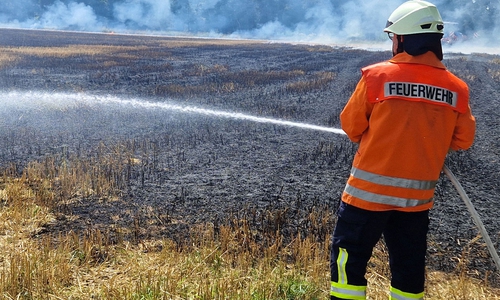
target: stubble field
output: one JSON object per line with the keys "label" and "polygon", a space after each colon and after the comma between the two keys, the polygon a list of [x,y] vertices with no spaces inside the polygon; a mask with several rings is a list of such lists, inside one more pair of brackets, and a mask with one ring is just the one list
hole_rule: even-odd
{"label": "stubble field", "polygon": [[[339,128],[338,116],[359,79],[361,67],[390,58],[390,53],[312,45],[296,45],[255,41],[216,40],[39,31],[0,30],[0,166],[7,177],[34,174],[49,181],[58,191],[48,202],[57,217],[33,233],[34,237],[97,230],[106,234],[112,243],[127,240],[137,243],[154,239],[170,239],[179,245],[190,244],[190,228],[210,224],[215,232],[225,224],[238,230],[242,223],[249,227],[256,241],[271,245],[277,237],[289,242],[299,235],[327,242],[335,221],[335,214],[356,147],[345,136],[307,129],[176,110],[159,105],[148,108],[136,103],[150,103],[202,108]],[[498,251],[500,247],[500,185],[499,167],[500,144],[500,57],[486,54],[446,54],[444,62],[449,69],[467,82],[471,90],[471,108],[477,119],[477,138],[471,150],[452,154],[446,163],[457,176],[475,205]],[[499,279],[492,261],[465,206],[448,180],[443,175],[436,191],[436,204],[432,211],[428,261],[430,269],[448,272],[462,271],[498,286]],[[44,191],[41,183],[29,182],[40,195]]]}

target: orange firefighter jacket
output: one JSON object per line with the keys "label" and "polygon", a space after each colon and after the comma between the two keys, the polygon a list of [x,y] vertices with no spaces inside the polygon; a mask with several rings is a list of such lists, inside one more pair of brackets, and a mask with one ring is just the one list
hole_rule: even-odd
{"label": "orange firefighter jacket", "polygon": [[342,196],[342,201],[357,207],[374,211],[394,210],[405,211],[422,211],[432,208],[435,187],[449,149],[456,150],[469,148],[473,143],[475,131],[475,119],[472,115],[469,104],[469,92],[466,83],[448,71],[432,52],[417,56],[412,56],[404,52],[398,54],[388,61],[372,65],[362,69],[362,76],[353,94],[340,115],[342,128],[353,142],[360,143],[353,161],[351,173]]}

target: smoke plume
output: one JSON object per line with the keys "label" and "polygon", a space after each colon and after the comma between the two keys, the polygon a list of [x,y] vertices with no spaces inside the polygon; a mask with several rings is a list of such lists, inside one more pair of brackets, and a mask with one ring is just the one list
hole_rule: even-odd
{"label": "smoke plume", "polygon": [[[382,30],[388,17],[393,10],[404,1],[398,0],[376,1],[354,0],[350,1],[328,0],[6,0],[0,8],[0,26],[9,27],[92,31],[103,32],[111,31],[125,33],[136,32],[217,37],[223,36],[228,37],[328,43],[362,41],[380,41],[385,38]],[[452,43],[482,38],[490,43],[499,40],[493,32],[500,30],[500,5],[498,1],[475,0],[436,0],[432,2],[437,5],[446,23],[446,42]]]}

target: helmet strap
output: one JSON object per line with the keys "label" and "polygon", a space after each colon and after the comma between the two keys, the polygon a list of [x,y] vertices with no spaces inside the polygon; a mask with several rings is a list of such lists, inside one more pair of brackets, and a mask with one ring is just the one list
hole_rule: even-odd
{"label": "helmet strap", "polygon": [[396,53],[394,55],[404,52],[404,37],[400,35],[397,35],[398,45],[397,50],[396,48]]}

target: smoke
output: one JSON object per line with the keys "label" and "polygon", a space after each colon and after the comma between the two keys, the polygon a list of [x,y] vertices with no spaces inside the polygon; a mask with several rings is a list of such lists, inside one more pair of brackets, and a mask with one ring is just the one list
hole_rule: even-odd
{"label": "smoke", "polygon": [[[393,10],[404,1],[400,0],[375,1],[355,0],[350,1],[328,0],[42,0],[9,0],[0,7],[0,26],[7,27],[94,31],[112,31],[124,33],[137,32],[199,36],[245,38],[324,43],[349,43],[361,41],[386,41],[382,30],[388,17]],[[500,29],[500,1],[472,0],[434,0],[446,22],[446,43],[454,44],[472,40],[477,46],[479,40],[499,41],[495,32]]]}
{"label": "smoke", "polygon": [[67,5],[57,0],[53,5],[49,6],[45,12],[41,15],[40,19],[33,23],[34,27],[42,28],[67,29],[75,30],[92,31],[99,30],[102,26],[97,19],[97,17],[91,7],[82,3],[78,3],[72,2]]}

